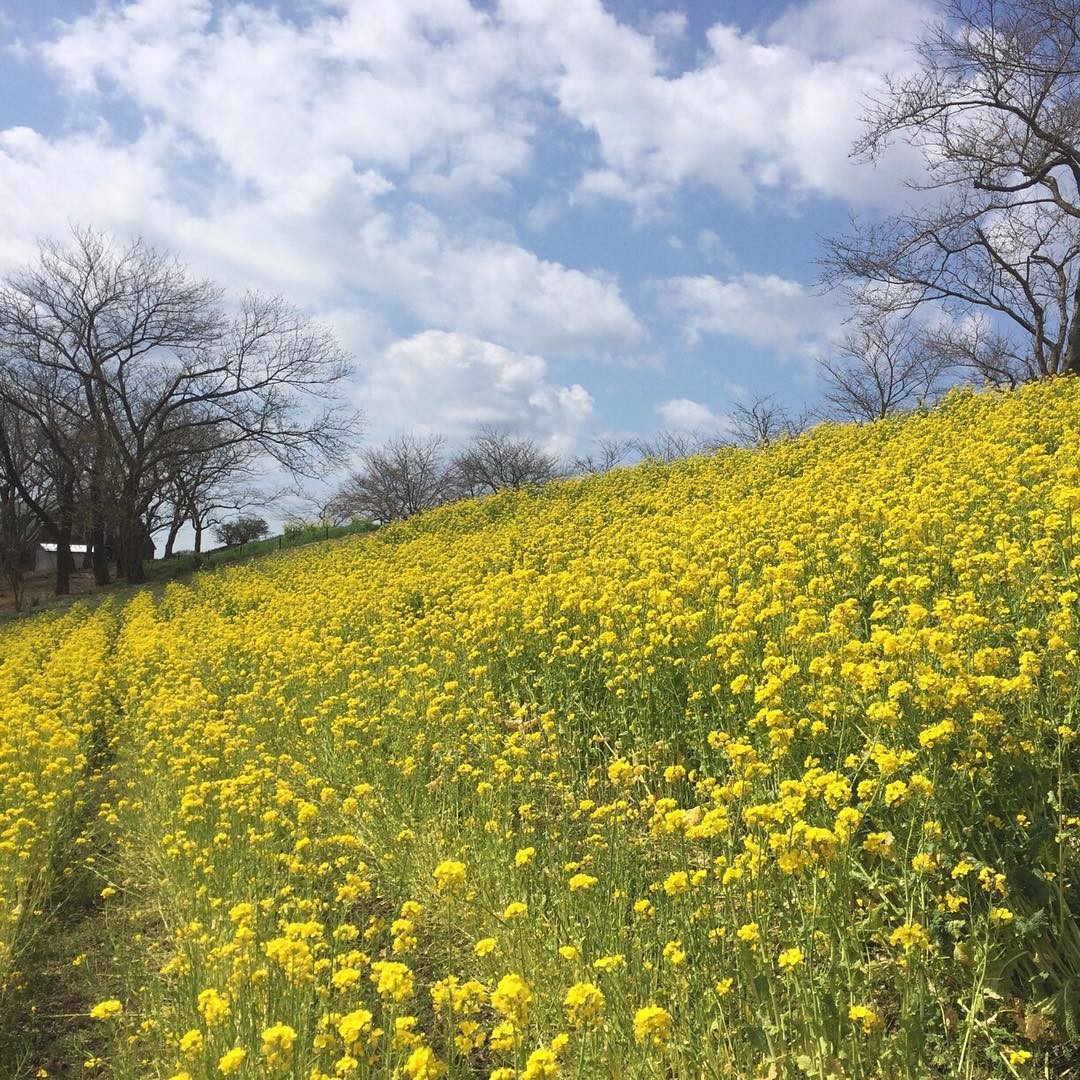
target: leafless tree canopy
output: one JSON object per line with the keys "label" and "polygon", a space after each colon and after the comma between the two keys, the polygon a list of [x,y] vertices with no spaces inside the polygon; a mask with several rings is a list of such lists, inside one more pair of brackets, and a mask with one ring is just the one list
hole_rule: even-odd
{"label": "leafless tree canopy", "polygon": [[[234,315],[227,312],[219,288],[193,276],[176,259],[137,240],[123,248],[92,229],[75,229],[68,244],[42,242],[37,262],[0,284],[0,403],[44,436],[58,467],[74,464],[75,477],[66,476],[40,514],[63,538],[82,516],[98,552],[108,531],[128,580],[142,579],[142,551],[160,495],[200,455],[219,455],[239,447],[258,450],[294,473],[315,474],[341,459],[358,418],[333,398],[337,387],[350,371],[347,357],[328,330],[310,323],[280,298],[247,294]],[[18,475],[7,476],[28,502]],[[0,444],[10,475],[12,462]]]}
{"label": "leafless tree canopy", "polygon": [[570,465],[570,472],[579,475],[601,475],[625,463],[635,450],[634,440],[609,437],[599,437],[594,440],[594,448],[592,452],[574,457]]}
{"label": "leafless tree canopy", "polygon": [[743,446],[767,447],[779,439],[797,437],[805,430],[809,422],[808,414],[794,414],[771,395],[760,395],[750,400],[736,402],[729,417],[729,426],[733,442]]}
{"label": "leafless tree canopy", "polygon": [[330,506],[331,516],[338,520],[359,517],[382,523],[406,519],[417,513],[432,509],[454,498],[457,490],[451,466],[445,455],[445,437],[441,435],[424,436],[407,433],[393,437],[381,446],[365,448],[360,456],[360,465],[335,496]]}
{"label": "leafless tree canopy", "polygon": [[1070,216],[1080,216],[1080,116],[1076,110],[1080,72],[1080,4],[1073,0],[940,0],[940,18],[915,45],[921,68],[909,78],[887,81],[887,93],[871,104],[865,132],[855,150],[874,158],[897,136],[925,149],[931,185],[955,186],[1009,196],[1024,192],[1049,199]]}
{"label": "leafless tree canopy", "polygon": [[562,475],[558,459],[545,451],[534,441],[496,428],[484,426],[477,431],[467,445],[453,457],[452,467],[455,483],[462,495],[475,496],[494,493],[506,489],[517,489],[544,484]]}
{"label": "leafless tree canopy", "polygon": [[635,440],[634,446],[642,460],[668,463],[696,455],[711,453],[730,444],[730,440],[719,432],[692,430],[658,430],[651,435]]}
{"label": "leafless tree canopy", "polygon": [[200,450],[197,446],[191,455],[182,459],[171,469],[160,494],[167,536],[164,555],[172,555],[180,528],[189,523],[194,531],[194,551],[200,554],[206,529],[222,524],[224,515],[241,512],[256,504],[269,505],[275,500],[264,488],[257,486],[255,473],[259,458],[258,447],[249,443],[217,445],[211,437]]}
{"label": "leafless tree canopy", "polygon": [[[984,328],[981,340],[960,342],[963,331],[978,332],[979,321],[960,321],[949,344],[953,356],[972,365],[981,377],[998,384],[1080,370],[1080,277],[1076,267],[1080,238],[1080,2],[1072,0],[942,0],[940,18],[916,45],[920,69],[909,78],[889,81],[885,93],[871,104],[856,152],[875,160],[892,140],[903,139],[922,149],[927,174],[911,186],[941,195],[936,205],[927,195],[917,208],[875,225],[854,224],[851,232],[828,242],[824,260],[826,282],[862,281],[899,289],[910,307],[937,300],[958,316],[978,307],[993,320],[992,344]],[[1003,349],[1003,333],[1015,343]]]}
{"label": "leafless tree canopy", "polygon": [[41,526],[59,546],[56,579],[58,592],[67,592],[74,565],[70,556],[70,540],[76,518],[86,499],[86,468],[105,474],[109,469],[108,455],[102,452],[78,407],[79,391],[50,369],[24,371],[22,381],[16,384],[21,408],[4,398],[4,359],[0,353],[0,481],[13,493],[13,497],[33,514]]}
{"label": "leafless tree canopy", "polygon": [[825,398],[834,417],[841,420],[870,421],[884,418],[894,412],[931,402],[938,394],[953,359],[910,318],[888,306],[864,304],[858,310],[836,354],[821,361],[825,379]]}

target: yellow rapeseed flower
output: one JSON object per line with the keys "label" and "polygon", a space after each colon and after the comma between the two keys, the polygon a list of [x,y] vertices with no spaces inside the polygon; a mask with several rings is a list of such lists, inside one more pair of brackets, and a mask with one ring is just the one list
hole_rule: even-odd
{"label": "yellow rapeseed flower", "polygon": [[656,1004],[651,1004],[638,1009],[635,1014],[633,1024],[634,1035],[637,1042],[642,1043],[647,1041],[658,1047],[665,1047],[670,1039],[673,1027],[671,1013]]}

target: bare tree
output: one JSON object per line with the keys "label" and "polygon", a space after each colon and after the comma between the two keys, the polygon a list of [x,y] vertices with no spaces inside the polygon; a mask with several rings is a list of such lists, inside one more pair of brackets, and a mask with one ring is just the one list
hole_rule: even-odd
{"label": "bare tree", "polygon": [[795,437],[804,431],[809,421],[809,416],[805,413],[794,415],[772,395],[764,394],[747,401],[737,401],[729,415],[728,422],[732,438],[738,445],[765,448],[781,438]]}
{"label": "bare tree", "polygon": [[[29,566],[32,547],[40,532],[40,522],[33,510],[20,495],[15,484],[9,479],[10,473],[0,458],[0,572],[10,589],[15,610],[21,612],[23,604],[23,577]],[[11,463],[17,468],[21,484],[39,492],[39,497],[46,498],[50,480],[42,471],[40,461],[29,445],[8,439],[4,443],[14,445],[16,456]],[[5,421],[0,410],[0,426]]]}
{"label": "bare tree", "polygon": [[965,369],[974,372],[981,381],[993,386],[1015,389],[1021,383],[1037,379],[1041,376],[1031,354],[1019,348],[1016,338],[994,328],[992,322],[985,317],[971,316],[959,321],[949,321],[929,327],[924,331],[924,339],[927,349],[937,354],[944,370]]}
{"label": "bare tree", "polygon": [[77,391],[48,369],[28,371],[16,382],[0,353],[0,475],[24,506],[29,508],[57,547],[55,592],[60,595],[70,592],[70,577],[74,567],[71,551],[73,529],[87,498],[83,463],[94,459],[98,450],[77,409]]}
{"label": "bare tree", "polygon": [[1080,238],[1080,0],[940,0],[941,17],[916,44],[920,69],[909,78],[887,81],[885,93],[870,104],[865,132],[855,151],[874,161],[894,138],[904,139],[922,150],[927,173],[911,186],[942,195],[938,204],[905,212],[877,225],[855,224],[850,234],[828,241],[824,260],[826,282],[856,280],[903,288],[910,307],[936,300],[955,313],[980,308],[994,319],[994,334],[1006,333],[1018,344],[984,351],[977,342],[956,350],[990,381],[1010,381],[1080,371],[1080,277],[1076,267]]}
{"label": "bare tree", "polygon": [[711,453],[730,445],[730,440],[719,432],[674,430],[661,430],[649,436],[636,439],[634,445],[643,460],[669,463],[680,459],[697,455]]}
{"label": "bare tree", "polygon": [[32,547],[40,527],[36,517],[15,493],[13,488],[0,484],[0,571],[11,593],[15,611],[22,611],[24,590],[23,579],[28,566]]}
{"label": "bare tree", "polygon": [[360,455],[360,465],[333,498],[329,507],[332,517],[341,520],[356,517],[364,517],[380,523],[406,519],[417,513],[435,508],[456,496],[456,486],[453,471],[445,455],[445,436],[434,434],[426,436],[407,433],[394,436],[381,446],[365,448]]}
{"label": "bare tree", "polygon": [[465,447],[454,456],[451,465],[455,484],[463,495],[474,496],[544,484],[561,475],[558,459],[545,451],[534,441],[486,425],[476,432]]}
{"label": "bare tree", "polygon": [[311,490],[294,487],[282,493],[288,499],[285,503],[287,519],[286,526],[291,525],[297,529],[311,525],[346,525],[359,514],[351,510],[338,499],[342,489],[330,490],[320,486]]}
{"label": "bare tree", "polygon": [[1013,382],[1059,374],[1069,369],[1069,328],[1075,311],[1072,298],[1079,280],[1080,223],[1051,205],[1003,206],[992,200],[960,192],[927,211],[914,211],[827,241],[827,280],[835,284],[853,280],[896,291],[896,306],[913,309],[930,301],[940,302],[959,324],[952,332],[954,339],[977,324],[965,316],[978,309],[994,319],[999,337],[1008,334],[1014,343],[1007,353],[1014,358],[1003,372],[995,364],[1008,358],[997,353],[994,364],[984,367],[985,354],[973,344],[962,350],[977,374],[991,382]]}
{"label": "bare tree", "polygon": [[570,466],[571,472],[581,475],[598,475],[606,473],[623,464],[636,448],[633,440],[610,437],[599,437],[594,440],[595,450],[591,453],[574,457]]}
{"label": "bare tree", "polygon": [[113,541],[126,579],[143,580],[143,549],[149,534],[148,514],[163,483],[197,446],[201,453],[241,445],[254,447],[294,473],[313,474],[340,460],[359,419],[332,395],[351,367],[330,331],[312,324],[279,298],[247,294],[234,316],[224,311],[220,289],[194,277],[175,259],[137,240],[122,248],[92,229],[75,229],[70,244],[42,243],[36,264],[8,278],[0,292],[0,398],[43,427],[51,421],[42,412],[40,395],[28,397],[22,387],[47,375],[58,383],[60,401],[87,427],[93,452],[87,484],[93,509],[111,501]]}
{"label": "bare tree", "polygon": [[864,302],[859,308],[836,354],[822,359],[821,366],[825,379],[824,395],[833,416],[843,420],[868,421],[882,419],[893,413],[934,399],[950,366],[948,357],[911,318],[898,313],[886,305]]}

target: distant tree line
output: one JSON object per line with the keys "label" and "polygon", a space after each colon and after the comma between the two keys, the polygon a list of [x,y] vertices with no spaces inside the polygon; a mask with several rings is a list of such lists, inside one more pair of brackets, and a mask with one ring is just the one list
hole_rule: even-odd
{"label": "distant tree line", "polygon": [[456,453],[449,454],[445,435],[405,433],[389,438],[383,445],[367,447],[360,454],[358,465],[327,505],[326,512],[335,521],[361,517],[379,523],[401,520],[451,501],[544,484],[565,473],[557,457],[545,451],[536,441],[494,427],[482,426]]}
{"label": "distant tree line", "polygon": [[163,529],[169,551],[185,523],[194,529],[197,545],[220,510],[241,508],[248,499],[256,461],[271,461],[297,476],[321,474],[342,459],[359,418],[335,398],[336,387],[350,372],[349,360],[330,331],[307,320],[281,298],[249,293],[231,308],[219,286],[195,276],[172,256],[137,239],[123,247],[94,229],[75,228],[67,243],[42,242],[36,262],[0,283],[0,563],[9,579],[25,564],[27,546],[45,537],[57,546],[56,592],[69,592],[73,543],[84,546],[98,584],[107,584],[113,571],[128,582],[142,581],[150,534]]}
{"label": "distant tree line", "polygon": [[503,491],[540,487],[559,479],[600,474],[643,460],[666,462],[737,446],[766,446],[771,442],[800,434],[811,420],[809,414],[795,416],[768,395],[745,403],[737,403],[721,431],[664,430],[642,438],[597,437],[587,451],[564,461],[530,437],[492,426],[483,426],[453,452],[445,435],[404,432],[360,451],[356,467],[321,510],[330,521],[341,522],[359,518],[378,523],[396,522],[460,499],[480,497]]}

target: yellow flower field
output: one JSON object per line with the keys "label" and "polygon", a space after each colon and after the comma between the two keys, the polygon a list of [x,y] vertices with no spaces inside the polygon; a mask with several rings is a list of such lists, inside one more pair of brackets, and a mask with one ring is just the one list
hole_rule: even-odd
{"label": "yellow flower field", "polygon": [[0,1005],[24,977],[23,964],[33,963],[32,950],[43,908],[50,900],[66,852],[84,845],[79,827],[97,784],[106,735],[104,723],[107,690],[103,665],[111,643],[113,620],[107,609],[91,620],[78,610],[64,618],[28,621],[0,630]]}
{"label": "yellow flower field", "polygon": [[[21,622],[0,630],[1,797],[0,980],[29,963],[27,905],[47,901],[48,879],[27,870],[90,857],[101,875],[113,955],[98,960],[111,978],[94,1014],[107,1048],[83,1075],[184,1080],[231,1078],[868,1077],[1080,1076],[1080,780],[1080,606],[1080,381],[1060,380],[1009,394],[955,394],[939,410],[867,426],[823,426],[795,441],[455,505],[369,536],[292,552],[138,596],[122,609]],[[88,790],[109,843],[90,853],[63,829]],[[110,774],[93,788],[96,745]]]}

